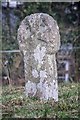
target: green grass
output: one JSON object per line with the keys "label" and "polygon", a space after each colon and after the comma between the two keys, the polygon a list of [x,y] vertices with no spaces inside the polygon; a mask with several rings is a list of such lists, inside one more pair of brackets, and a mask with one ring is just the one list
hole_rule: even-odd
{"label": "green grass", "polygon": [[13,87],[11,91],[7,86],[5,87],[3,87],[2,100],[2,113],[3,119],[8,118],[44,118],[42,117],[47,118],[53,118],[58,117],[63,119],[64,118],[78,118],[78,111],[79,107],[78,98],[78,86],[80,86],[76,83],[71,83],[67,84],[59,84],[59,101],[60,102],[56,103],[52,100],[48,101],[49,102],[44,101],[44,102],[37,99],[33,97],[34,98],[26,98],[24,92],[24,88],[20,87]]}

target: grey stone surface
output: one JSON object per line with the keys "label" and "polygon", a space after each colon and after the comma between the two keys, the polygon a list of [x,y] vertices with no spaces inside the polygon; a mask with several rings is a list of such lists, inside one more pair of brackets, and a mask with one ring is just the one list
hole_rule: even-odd
{"label": "grey stone surface", "polygon": [[50,15],[42,13],[36,13],[34,14],[30,14],[32,15],[28,16],[22,21],[20,26],[18,30],[18,38],[20,50],[23,52],[24,56],[25,77],[26,83],[25,87],[26,95],[31,97],[32,96],[38,97],[39,99],[46,100],[53,99],[56,101],[58,101],[58,90],[57,77],[57,73],[56,60],[55,55],[58,50],[60,46],[60,41],[59,28],[56,22]]}

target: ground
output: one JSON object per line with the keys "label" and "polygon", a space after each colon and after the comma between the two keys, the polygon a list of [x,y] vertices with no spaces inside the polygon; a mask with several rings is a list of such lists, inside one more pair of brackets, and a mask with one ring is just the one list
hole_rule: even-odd
{"label": "ground", "polygon": [[25,92],[24,87],[12,87],[12,89],[8,89],[10,88],[7,86],[3,87],[2,92],[2,96],[0,100],[2,100],[2,116],[3,120],[8,120],[8,118],[44,118],[42,117],[49,118],[57,117],[62,118],[77,118],[78,120],[78,111],[79,107],[78,98],[78,88],[79,84],[77,83],[72,83],[64,84],[66,83],[63,83],[59,84],[59,99],[58,103],[56,103],[52,100],[48,101],[49,102],[43,101],[45,102],[38,100],[39,99],[32,97],[34,98],[26,98],[25,96]]}

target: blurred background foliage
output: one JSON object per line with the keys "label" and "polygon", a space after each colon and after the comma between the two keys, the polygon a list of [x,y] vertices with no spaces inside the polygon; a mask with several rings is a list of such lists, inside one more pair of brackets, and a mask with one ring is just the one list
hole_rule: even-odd
{"label": "blurred background foliage", "polygon": [[[79,68],[80,64],[80,33],[79,35],[80,29],[80,25],[79,20],[80,20],[79,16],[80,12],[79,7],[79,3],[77,2],[21,2],[19,5],[17,1],[17,3],[16,7],[11,7],[9,6],[10,4],[8,1],[5,6],[5,3],[2,3],[2,50],[8,50],[19,49],[17,38],[17,31],[19,26],[21,22],[26,16],[31,14],[34,13],[40,12],[47,13],[53,17],[57,22],[59,26],[60,30],[61,40],[61,44],[71,43],[74,49],[73,49],[75,56],[76,67],[75,69],[77,74],[76,75],[76,76],[79,75],[80,67]],[[13,54],[11,54],[12,59],[10,61],[14,62],[13,59],[14,58],[15,58]],[[11,66],[14,70],[14,65],[12,66]],[[0,15],[1,17],[1,12]],[[0,48],[1,50],[1,46]],[[4,59],[3,60],[4,62]],[[16,61],[17,63],[17,60]]]}

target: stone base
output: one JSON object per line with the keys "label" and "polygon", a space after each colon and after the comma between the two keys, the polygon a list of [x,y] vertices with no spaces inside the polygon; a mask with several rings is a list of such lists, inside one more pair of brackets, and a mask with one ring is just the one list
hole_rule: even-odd
{"label": "stone base", "polygon": [[41,82],[37,84],[38,83],[34,83],[30,81],[29,81],[26,83],[25,88],[26,96],[29,97],[36,97],[42,100],[47,100],[54,99],[54,101],[58,101],[58,88],[57,83],[54,79],[52,83],[51,81],[48,85],[47,81],[43,83],[41,83]]}

